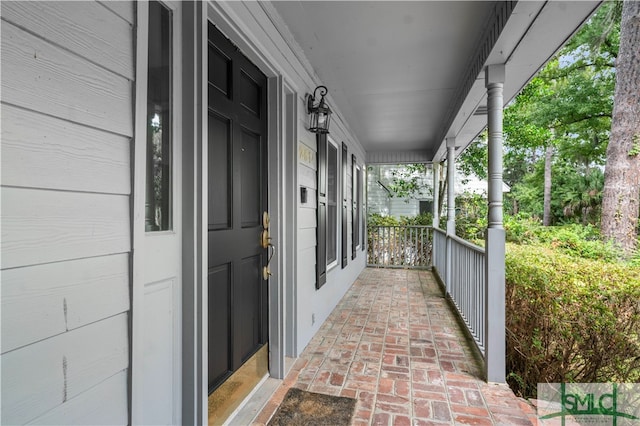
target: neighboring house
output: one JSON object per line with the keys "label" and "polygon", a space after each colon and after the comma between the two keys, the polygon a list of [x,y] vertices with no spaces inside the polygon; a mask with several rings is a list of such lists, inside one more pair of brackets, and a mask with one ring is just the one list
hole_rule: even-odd
{"label": "neighboring house", "polygon": [[[230,399],[238,406],[266,375],[281,379],[285,374],[285,359],[296,359],[365,266],[364,197],[364,164],[430,161],[455,160],[455,147],[464,148],[500,110],[598,5],[590,2],[339,2],[1,1],[1,161],[1,424],[207,424],[209,398],[250,362],[256,365],[255,381]],[[329,136],[308,131],[307,94],[323,83],[330,88],[326,99],[333,111]],[[500,335],[490,352],[500,360]],[[488,380],[504,381],[499,372]]]}
{"label": "neighboring house", "polygon": [[[428,167],[424,173],[409,171],[405,165],[376,165],[367,167],[367,212],[380,214],[384,216],[392,216],[399,218],[404,216],[411,217],[421,214],[433,212],[433,197],[432,193],[433,183],[432,167]],[[488,182],[472,175],[468,176],[456,171],[455,182],[455,196],[461,196],[468,194],[476,194],[486,197]],[[405,180],[416,179],[419,190],[408,196],[399,196],[394,190],[394,176]],[[510,187],[503,182],[503,192],[510,192]],[[446,199],[442,206],[446,209]]]}

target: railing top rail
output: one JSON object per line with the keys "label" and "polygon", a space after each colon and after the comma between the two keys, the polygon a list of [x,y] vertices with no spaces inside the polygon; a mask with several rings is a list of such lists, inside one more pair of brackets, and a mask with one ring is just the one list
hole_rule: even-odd
{"label": "railing top rail", "polygon": [[432,227],[435,233],[436,232],[446,236],[446,231],[440,228],[436,227]]}
{"label": "railing top rail", "polygon": [[433,228],[432,226],[428,225],[367,225],[371,228],[418,228],[429,229]]}
{"label": "railing top rail", "polygon": [[457,243],[462,245],[474,251],[478,252],[482,254],[485,254],[485,250],[484,248],[474,244],[460,237],[453,235],[447,235],[447,238],[450,238]]}

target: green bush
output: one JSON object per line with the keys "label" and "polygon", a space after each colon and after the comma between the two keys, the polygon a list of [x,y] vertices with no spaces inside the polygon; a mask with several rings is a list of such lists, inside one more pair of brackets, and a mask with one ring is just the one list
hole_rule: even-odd
{"label": "green bush", "polygon": [[516,392],[526,397],[535,396],[537,382],[640,382],[640,269],[629,264],[597,261],[579,258],[548,246],[534,245],[524,246],[508,244],[506,261],[506,315],[507,337],[507,369],[510,373],[508,381]]}
{"label": "green bush", "polygon": [[531,243],[537,239],[536,232],[541,226],[539,221],[527,215],[519,214],[515,216],[508,215],[504,216],[504,226],[506,234],[506,242],[525,243]]}
{"label": "green bush", "polygon": [[[504,216],[504,227],[506,234],[506,241],[521,244],[540,244],[549,246],[570,255],[582,258],[615,262],[622,259],[622,254],[613,243],[606,243],[602,241],[597,227],[590,225],[571,224],[558,226],[543,227],[538,220],[526,215],[518,215],[514,216],[508,215]],[[484,234],[487,222],[485,217],[468,216],[456,217],[456,234],[460,237],[479,245],[484,246]],[[630,259],[632,264],[640,265],[639,253]]]}
{"label": "green bush", "polygon": [[419,215],[410,217],[404,216],[400,217],[400,225],[408,225],[412,226],[414,225],[431,226],[433,223],[433,215],[430,213],[424,213]]}
{"label": "green bush", "polygon": [[425,213],[415,216],[401,216],[399,220],[393,216],[386,216],[376,213],[370,213],[367,219],[367,224],[370,226],[394,226],[417,225],[422,225],[431,226],[433,221],[431,213]]}
{"label": "green bush", "polygon": [[555,226],[545,227],[541,226],[533,227],[531,231],[533,235],[529,242],[534,242],[542,243],[574,256],[587,259],[602,260],[608,262],[617,261],[622,258],[622,254],[612,243],[606,243],[601,240],[599,229],[591,225],[568,224],[570,225]]}
{"label": "green bush", "polygon": [[370,213],[367,219],[367,226],[398,226],[399,224],[398,220],[392,216],[384,216],[380,214],[376,213]]}

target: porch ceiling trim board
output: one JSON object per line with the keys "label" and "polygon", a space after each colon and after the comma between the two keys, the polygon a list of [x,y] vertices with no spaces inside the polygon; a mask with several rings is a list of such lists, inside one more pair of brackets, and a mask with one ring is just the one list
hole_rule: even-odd
{"label": "porch ceiling trim board", "polygon": [[[556,1],[552,2],[518,1],[484,65],[504,63],[506,70],[506,80],[504,84],[504,105],[506,106],[538,71],[567,41],[600,5],[601,1]],[[440,139],[440,143],[432,161],[442,161],[446,156],[446,146],[445,137],[456,136],[458,141],[458,156],[487,125],[486,108],[487,100],[484,71],[484,67],[474,79],[473,83],[464,100],[447,129]]]}
{"label": "porch ceiling trim board", "polygon": [[377,164],[400,164],[423,163],[430,163],[433,154],[428,150],[417,150],[413,151],[368,151],[366,157],[366,165]]}

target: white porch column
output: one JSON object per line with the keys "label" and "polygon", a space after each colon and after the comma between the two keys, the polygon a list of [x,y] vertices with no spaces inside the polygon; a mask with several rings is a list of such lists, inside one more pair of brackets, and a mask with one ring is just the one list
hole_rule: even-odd
{"label": "white porch column", "polygon": [[433,214],[432,225],[435,229],[439,227],[440,218],[439,214],[440,214],[438,206],[439,204],[439,170],[440,166],[438,162],[432,162],[433,184],[433,195],[432,200],[433,204],[432,209]]}
{"label": "white porch column", "polygon": [[446,139],[447,149],[447,227],[447,233],[455,236],[455,157],[455,138],[451,137]]}
{"label": "white porch column", "polygon": [[[451,235],[455,235],[455,138],[446,138],[447,150],[447,237]],[[453,276],[452,253],[452,246],[451,239],[447,238],[446,249],[446,275],[445,285],[447,294],[451,294]]]}
{"label": "white porch column", "polygon": [[503,86],[505,79],[505,64],[488,65],[485,71],[488,100],[488,226],[485,237],[485,269],[486,273],[485,282],[485,328],[486,332],[485,353],[485,370],[487,382],[505,383],[506,366],[505,359],[506,355],[505,342],[505,232],[503,226],[503,195],[502,191],[503,161]]}

